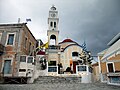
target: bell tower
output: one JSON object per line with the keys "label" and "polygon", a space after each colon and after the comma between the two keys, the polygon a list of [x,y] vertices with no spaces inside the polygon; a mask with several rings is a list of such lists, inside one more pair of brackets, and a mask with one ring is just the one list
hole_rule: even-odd
{"label": "bell tower", "polygon": [[49,62],[48,66],[51,65],[49,66],[53,65],[51,66],[57,66],[58,64],[59,62],[60,64],[60,45],[58,43],[59,30],[58,29],[59,18],[58,17],[58,11],[57,11],[55,6],[52,6],[49,11],[48,24],[47,37],[48,35],[48,48],[46,50],[47,61]]}
{"label": "bell tower", "polygon": [[58,34],[59,36],[58,26],[59,20],[58,15],[58,11],[57,11],[55,6],[53,5],[50,9],[49,11],[48,24],[47,37],[48,35],[48,44],[51,45],[58,45]]}

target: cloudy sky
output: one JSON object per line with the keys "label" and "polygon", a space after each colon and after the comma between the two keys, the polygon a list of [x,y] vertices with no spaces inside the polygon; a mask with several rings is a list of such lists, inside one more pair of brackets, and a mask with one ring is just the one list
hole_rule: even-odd
{"label": "cloudy sky", "polygon": [[31,18],[32,22],[28,22],[28,24],[27,24],[33,34],[36,38],[37,39],[41,39],[44,41],[42,42],[47,42],[47,34],[48,26],[47,24],[48,12],[51,6],[54,4],[59,12],[59,16],[60,20],[59,25],[59,29],[60,33],[59,37],[59,41],[61,41],[67,38],[70,38],[80,44],[82,44],[85,40],[87,45],[88,50],[92,51],[92,52],[95,56],[96,54],[97,53],[107,48],[107,44],[116,34],[120,32],[120,0],[0,0],[0,23],[17,23],[19,17],[20,19],[21,17],[21,22],[25,22],[26,18]]}

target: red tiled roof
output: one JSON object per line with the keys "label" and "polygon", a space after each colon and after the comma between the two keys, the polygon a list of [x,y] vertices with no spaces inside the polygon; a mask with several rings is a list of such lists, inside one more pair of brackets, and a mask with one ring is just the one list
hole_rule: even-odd
{"label": "red tiled roof", "polygon": [[62,43],[69,42],[75,42],[70,39],[66,39],[64,40],[58,44]]}
{"label": "red tiled roof", "polygon": [[74,42],[70,39],[66,39],[62,42]]}
{"label": "red tiled roof", "polygon": [[45,55],[45,52],[40,50],[37,54],[38,55]]}

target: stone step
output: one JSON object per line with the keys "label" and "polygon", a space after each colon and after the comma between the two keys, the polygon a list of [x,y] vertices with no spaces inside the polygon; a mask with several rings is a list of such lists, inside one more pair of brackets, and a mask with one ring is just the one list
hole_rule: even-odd
{"label": "stone step", "polygon": [[35,80],[34,83],[40,84],[47,83],[81,83],[81,78],[79,77],[65,77],[51,76],[41,76]]}

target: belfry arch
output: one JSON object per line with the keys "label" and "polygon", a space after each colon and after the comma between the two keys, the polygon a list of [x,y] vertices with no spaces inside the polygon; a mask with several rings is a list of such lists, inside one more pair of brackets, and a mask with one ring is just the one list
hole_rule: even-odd
{"label": "belfry arch", "polygon": [[50,45],[56,45],[56,37],[53,33],[50,37]]}

